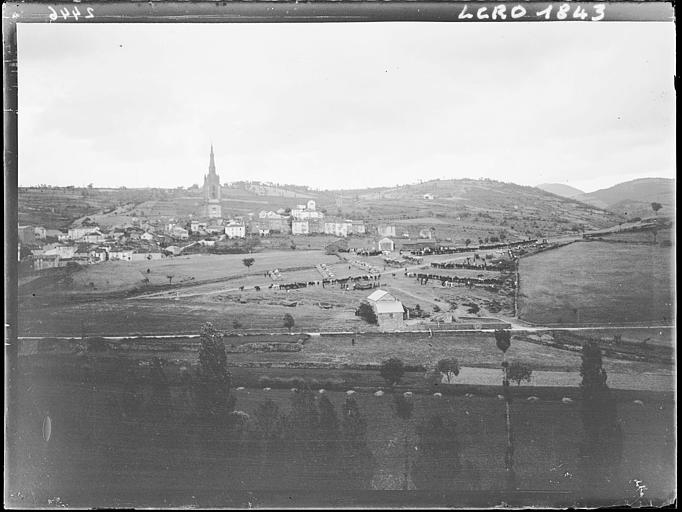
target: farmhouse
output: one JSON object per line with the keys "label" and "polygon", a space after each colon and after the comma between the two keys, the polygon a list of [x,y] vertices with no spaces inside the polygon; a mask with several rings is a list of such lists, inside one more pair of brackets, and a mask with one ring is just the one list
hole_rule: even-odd
{"label": "farmhouse", "polygon": [[377,290],[366,298],[366,302],[370,304],[375,311],[380,329],[385,331],[390,330],[400,330],[404,325],[404,308],[401,302],[384,290]]}

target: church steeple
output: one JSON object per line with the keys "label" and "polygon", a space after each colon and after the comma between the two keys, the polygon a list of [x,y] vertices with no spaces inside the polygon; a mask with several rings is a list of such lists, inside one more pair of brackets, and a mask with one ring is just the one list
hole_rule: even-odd
{"label": "church steeple", "polygon": [[213,145],[211,143],[210,155],[209,170],[209,174],[213,174],[212,175],[216,174]]}
{"label": "church steeple", "polygon": [[221,199],[221,191],[220,178],[216,171],[213,145],[211,142],[209,166],[209,173],[204,178],[204,191],[206,204],[206,213],[209,218],[222,218],[222,212],[220,203]]}

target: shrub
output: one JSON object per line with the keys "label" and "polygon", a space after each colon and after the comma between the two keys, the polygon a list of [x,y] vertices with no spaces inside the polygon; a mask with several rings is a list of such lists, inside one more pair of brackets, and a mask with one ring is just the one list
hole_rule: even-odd
{"label": "shrub", "polygon": [[283,323],[284,327],[290,330],[294,327],[295,323],[295,321],[291,314],[288,313],[283,316]]}
{"label": "shrub", "polygon": [[358,309],[358,315],[366,321],[371,324],[378,324],[378,319],[374,310],[369,304],[362,302]]}
{"label": "shrub", "polygon": [[515,362],[510,365],[508,370],[509,380],[516,382],[518,387],[522,381],[531,382],[532,371],[533,370],[519,362]]}
{"label": "shrub", "polygon": [[450,384],[459,373],[460,372],[458,360],[455,358],[445,358],[438,361],[437,365],[437,369],[440,374],[446,377],[448,383]]}
{"label": "shrub", "polygon": [[381,363],[380,373],[381,377],[387,382],[387,384],[392,386],[399,383],[405,371],[404,363],[399,359],[395,358],[391,358]]}

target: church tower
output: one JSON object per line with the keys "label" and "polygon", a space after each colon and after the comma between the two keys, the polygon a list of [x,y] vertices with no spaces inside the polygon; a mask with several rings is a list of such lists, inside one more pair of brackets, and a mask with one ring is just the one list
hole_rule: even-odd
{"label": "church tower", "polygon": [[220,202],[221,194],[220,177],[216,172],[213,147],[211,143],[209,167],[209,173],[204,176],[204,195],[206,206],[206,216],[210,218],[222,218],[222,214]]}

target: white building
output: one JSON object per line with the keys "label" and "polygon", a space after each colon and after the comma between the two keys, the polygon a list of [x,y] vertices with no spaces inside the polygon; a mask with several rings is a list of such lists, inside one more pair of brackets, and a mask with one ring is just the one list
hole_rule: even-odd
{"label": "white building", "polygon": [[[299,220],[318,219],[322,219],[325,215],[321,212],[316,210],[316,204],[314,200],[309,200],[306,205],[297,205],[296,208],[291,210],[292,219]],[[293,227],[292,230],[293,233]]]}
{"label": "white building", "polygon": [[176,225],[171,229],[170,234],[174,237],[180,239],[188,239],[189,237],[189,232],[185,229],[181,227]]}
{"label": "white building", "polygon": [[47,232],[46,228],[39,226],[35,227],[34,228],[34,234],[35,238],[40,239],[45,239],[47,236]]}
{"label": "white building", "polygon": [[76,241],[84,239],[86,235],[95,234],[99,234],[100,237],[103,234],[100,232],[98,227],[81,227],[79,228],[69,228],[68,233],[68,239]]}
{"label": "white building", "polygon": [[351,233],[353,234],[360,235],[364,235],[366,232],[366,228],[364,222],[365,221],[357,220],[352,220],[350,221],[351,225]]}
{"label": "white building", "polygon": [[128,249],[126,250],[115,250],[109,252],[109,261],[132,261],[133,257],[133,249]]}
{"label": "white building", "polygon": [[381,239],[378,243],[378,247],[380,251],[387,251],[392,252],[395,250],[395,246],[393,240],[390,240],[392,239],[386,237],[386,238]]}
{"label": "white building", "polygon": [[193,220],[190,224],[190,228],[193,233],[196,233],[201,231],[205,231],[208,225],[207,222],[203,221]]}
{"label": "white building", "polygon": [[77,247],[74,245],[51,244],[44,246],[44,250],[43,254],[47,256],[59,256],[60,259],[72,259],[77,251]]}
{"label": "white building", "polygon": [[347,237],[350,231],[352,231],[352,224],[348,221],[325,221],[324,226],[324,234],[330,234],[341,237]]}
{"label": "white building", "polygon": [[245,226],[244,224],[236,222],[230,222],[225,226],[224,231],[225,235],[230,239],[235,238],[245,238],[246,235]]}
{"label": "white building", "polygon": [[310,232],[310,228],[308,220],[292,220],[292,234],[297,235],[308,235]]}
{"label": "white building", "polygon": [[432,200],[434,199],[434,195],[430,193],[426,193],[423,195],[423,199],[428,200]]}

